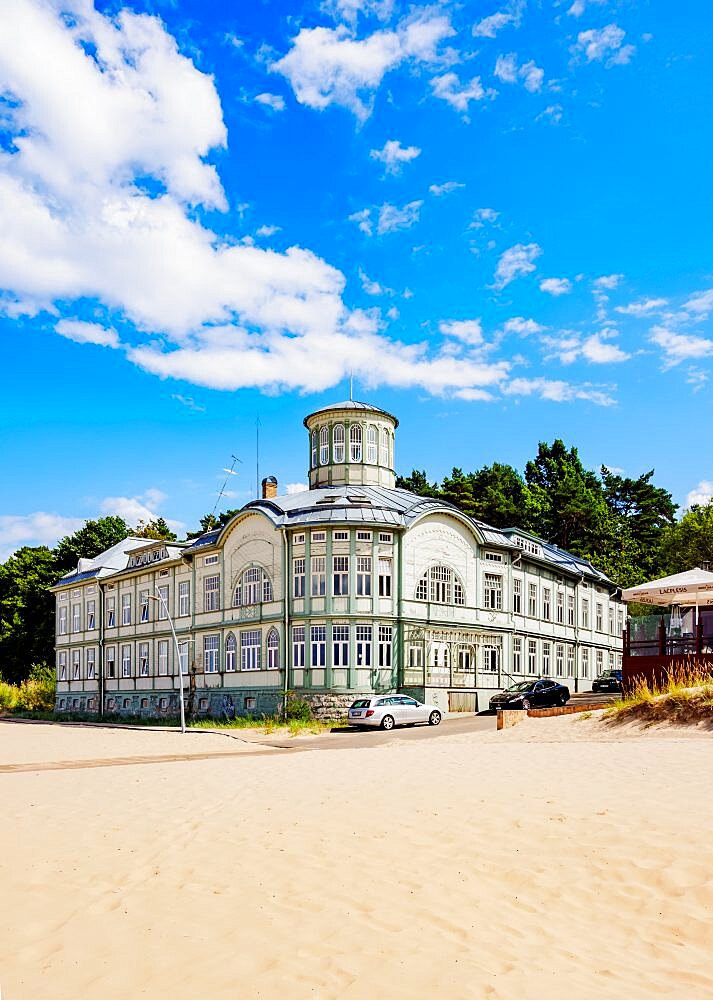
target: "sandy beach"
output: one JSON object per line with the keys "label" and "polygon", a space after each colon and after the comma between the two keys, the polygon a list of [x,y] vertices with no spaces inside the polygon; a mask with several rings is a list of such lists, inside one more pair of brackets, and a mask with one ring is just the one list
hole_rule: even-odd
{"label": "sandy beach", "polygon": [[502,734],[447,735],[419,743],[392,742],[375,748],[279,752],[217,735],[70,728],[0,723],[0,988],[3,1000],[160,997],[319,998],[588,998],[713,997],[713,848],[713,737],[701,732],[609,730],[593,719],[530,720]]}

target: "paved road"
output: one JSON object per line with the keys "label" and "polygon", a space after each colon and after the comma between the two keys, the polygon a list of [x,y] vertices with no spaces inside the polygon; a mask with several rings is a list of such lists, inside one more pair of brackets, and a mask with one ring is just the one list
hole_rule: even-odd
{"label": "paved road", "polygon": [[378,730],[342,730],[316,738],[312,737],[288,739],[268,738],[260,740],[261,744],[283,748],[288,747],[295,749],[328,749],[378,746],[388,742],[401,741],[420,741],[439,738],[448,735],[485,731],[494,731],[496,727],[496,715],[464,715],[449,718],[436,727],[421,725],[410,727],[400,727],[388,732]]}

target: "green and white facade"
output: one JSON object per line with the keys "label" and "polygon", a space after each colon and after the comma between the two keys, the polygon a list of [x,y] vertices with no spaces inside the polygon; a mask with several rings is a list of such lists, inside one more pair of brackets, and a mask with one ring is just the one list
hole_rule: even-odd
{"label": "green and white facade", "polygon": [[54,587],[57,605],[57,707],[58,711],[157,715],[178,713],[179,656],[187,695],[196,714],[258,714],[278,711],[288,690],[310,700],[318,713],[333,714],[345,708],[358,693],[404,690],[451,711],[484,709],[491,694],[518,679],[549,674],[576,690],[587,690],[599,670],[621,663],[624,610],[615,585],[591,565],[517,528],[499,530],[471,519],[450,505],[394,488],[394,438],[398,420],[376,407],[348,400],[308,415],[309,490],[279,497],[274,478],[263,481],[263,497],[246,505],[226,526],[183,544],[130,538],[92,560],[85,560]]}

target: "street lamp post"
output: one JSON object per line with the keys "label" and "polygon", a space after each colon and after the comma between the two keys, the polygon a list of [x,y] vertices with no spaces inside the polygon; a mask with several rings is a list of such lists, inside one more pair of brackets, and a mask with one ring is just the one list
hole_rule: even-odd
{"label": "street lamp post", "polygon": [[170,626],[174,642],[178,665],[180,688],[179,700],[180,708],[181,731],[184,735],[186,731],[185,719],[184,690],[182,664],[181,654],[173,620],[165,600],[161,592],[159,585],[155,583],[155,588],[157,592],[158,596],[151,595],[150,599],[159,602],[164,610]]}

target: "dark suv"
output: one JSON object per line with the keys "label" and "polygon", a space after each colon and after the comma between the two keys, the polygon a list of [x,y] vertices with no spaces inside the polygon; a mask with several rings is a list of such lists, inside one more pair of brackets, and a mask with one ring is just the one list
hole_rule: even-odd
{"label": "dark suv", "polygon": [[622,673],[621,669],[606,670],[595,679],[592,684],[592,692],[605,691],[609,691],[622,692],[623,688]]}

